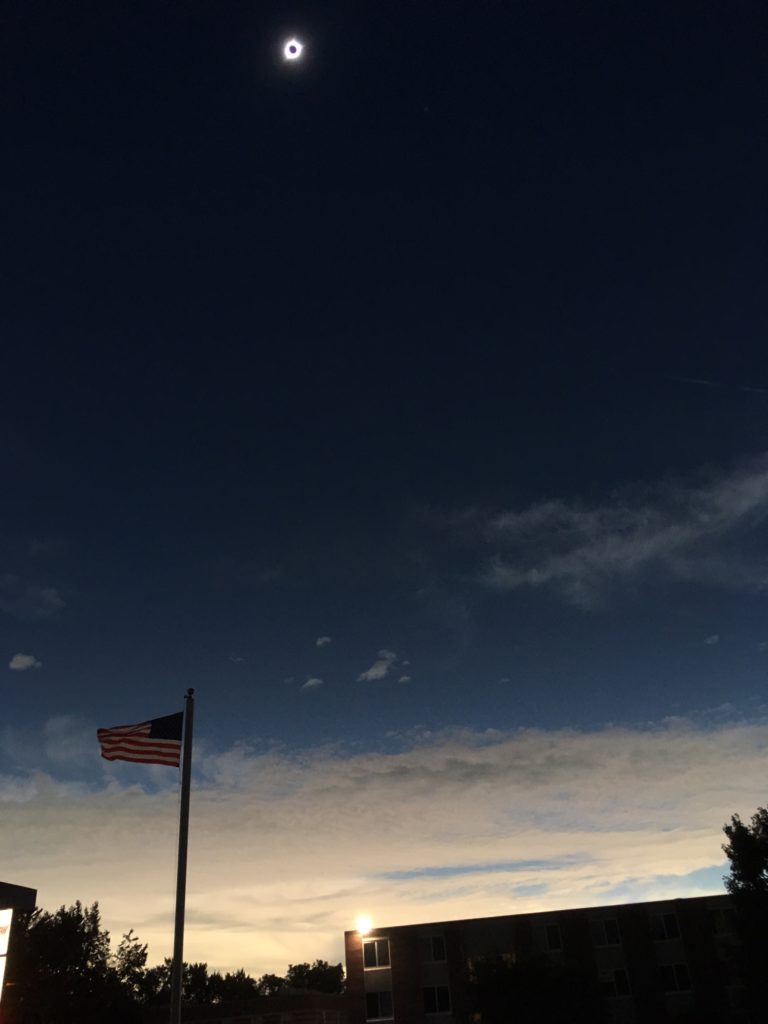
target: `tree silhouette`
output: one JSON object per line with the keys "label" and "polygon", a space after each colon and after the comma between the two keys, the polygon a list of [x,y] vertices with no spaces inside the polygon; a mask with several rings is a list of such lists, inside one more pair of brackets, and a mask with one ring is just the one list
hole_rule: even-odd
{"label": "tree silhouette", "polygon": [[138,1002],[145,1001],[147,996],[147,944],[141,944],[131,928],[123,937],[114,955],[114,969],[120,981]]}
{"label": "tree silhouette", "polygon": [[285,990],[287,986],[286,979],[283,977],[268,973],[261,976],[257,983],[257,990],[259,995],[264,996],[269,996],[276,995]]}
{"label": "tree silhouette", "polygon": [[743,898],[762,900],[768,899],[768,809],[759,807],[751,819],[750,825],[745,825],[738,815],[733,815],[730,824],[724,826],[723,830],[729,841],[723,845],[723,849],[730,861],[730,876],[725,878],[726,889],[738,901]]}
{"label": "tree silhouette", "polygon": [[753,1012],[764,1011],[768,992],[768,982],[765,966],[768,961],[768,809],[759,807],[747,826],[737,814],[732,816],[730,824],[725,824],[723,831],[729,841],[722,847],[730,862],[730,875],[724,879],[727,890],[731,896],[736,914],[736,921],[741,940],[743,972]]}
{"label": "tree silhouette", "polygon": [[[98,903],[86,907],[79,902],[51,913],[38,908],[29,913],[17,912],[14,918],[3,999],[3,1024],[100,1024],[107,1019],[112,1024],[137,1024],[145,1014],[170,1003],[171,959],[147,968],[147,948],[131,930],[123,936],[115,951],[111,951],[109,932],[102,928]],[[290,987],[325,992],[341,992],[343,985],[343,966],[320,961],[289,966],[286,977],[266,973],[257,981],[242,969],[231,973],[209,972],[206,962],[183,964],[182,995],[184,1003],[204,1006],[231,1003],[245,1006],[253,997],[276,995]]]}
{"label": "tree silhouette", "polygon": [[102,929],[98,904],[84,907],[79,901],[69,908],[62,907],[53,914],[37,909],[30,913],[15,915],[12,931],[3,1008],[7,1024],[70,1024],[74,1020],[87,1024],[103,1020],[107,1012],[111,1021],[123,1023],[138,1020],[138,1008],[130,987],[121,976],[121,970],[128,970],[130,940],[119,966],[111,958],[109,933]]}
{"label": "tree silhouette", "polygon": [[289,988],[300,989],[336,994],[343,990],[344,972],[342,964],[331,965],[328,961],[316,960],[312,964],[306,963],[294,965],[289,965],[286,975],[286,981]]}
{"label": "tree silhouette", "polygon": [[257,982],[242,969],[232,973],[228,973],[223,976],[218,971],[210,975],[208,985],[209,1001],[214,1004],[231,1001],[242,1001],[250,999],[259,994]]}

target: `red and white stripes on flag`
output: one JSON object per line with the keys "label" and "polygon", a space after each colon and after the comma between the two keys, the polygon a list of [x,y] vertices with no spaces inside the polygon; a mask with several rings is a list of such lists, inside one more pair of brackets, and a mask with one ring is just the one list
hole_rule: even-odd
{"label": "red and white stripes on flag", "polygon": [[97,737],[101,747],[101,756],[109,761],[121,760],[139,763],[156,764],[178,767],[180,763],[183,713],[175,714],[133,725],[127,725],[97,729]]}

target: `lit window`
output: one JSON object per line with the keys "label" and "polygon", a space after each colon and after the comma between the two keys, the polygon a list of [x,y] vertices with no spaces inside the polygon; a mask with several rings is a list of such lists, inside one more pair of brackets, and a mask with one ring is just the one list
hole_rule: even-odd
{"label": "lit window", "polygon": [[424,1007],[425,1014],[450,1013],[450,1001],[449,990],[447,986],[430,986],[423,989]]}
{"label": "lit window", "polygon": [[654,915],[651,919],[651,930],[652,938],[656,941],[662,941],[680,938],[680,933],[677,918],[674,913],[659,915]]}
{"label": "lit window", "polygon": [[562,950],[562,940],[559,927],[557,924],[551,924],[546,926],[546,939],[548,951],[557,951]]}
{"label": "lit window", "polygon": [[393,1011],[392,994],[390,991],[366,992],[366,1020],[371,1021],[376,1020],[393,1019]]}
{"label": "lit window", "polygon": [[364,940],[363,945],[364,965],[365,969],[370,969],[390,966],[389,944],[389,940],[385,938],[379,939]]}
{"label": "lit window", "polygon": [[661,982],[663,990],[667,992],[689,991],[691,988],[690,976],[686,964],[675,964],[673,965],[664,965],[660,967]]}

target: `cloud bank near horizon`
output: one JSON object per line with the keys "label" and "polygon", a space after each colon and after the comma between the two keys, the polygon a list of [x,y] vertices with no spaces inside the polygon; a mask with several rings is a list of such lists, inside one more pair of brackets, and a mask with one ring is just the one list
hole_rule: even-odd
{"label": "cloud bank near horizon", "polygon": [[[216,968],[282,972],[290,961],[342,958],[342,934],[362,911],[381,924],[436,920],[712,892],[723,859],[721,826],[735,812],[748,816],[763,801],[768,723],[729,723],[706,727],[680,718],[642,729],[610,727],[593,732],[524,730],[512,733],[460,731],[401,738],[397,753],[352,753],[337,748],[260,752],[245,742],[223,752],[199,751],[192,801],[186,955]],[[4,826],[0,852],[8,879],[38,888],[40,904],[50,908],[79,899],[100,902],[105,923],[116,937],[131,927],[149,944],[152,962],[168,954],[171,944],[178,799],[177,775],[167,769],[148,770],[146,786],[121,781],[120,766],[104,766],[100,783],[57,780],[51,771],[15,770],[0,776]],[[61,721],[40,736],[62,764],[68,750],[73,764],[83,764],[79,743]],[[6,730],[2,747],[7,751],[13,739]]]}

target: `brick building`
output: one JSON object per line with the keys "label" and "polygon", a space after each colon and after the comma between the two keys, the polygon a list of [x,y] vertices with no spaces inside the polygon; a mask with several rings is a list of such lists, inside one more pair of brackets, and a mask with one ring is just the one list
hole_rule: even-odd
{"label": "brick building", "polygon": [[481,1020],[470,1000],[472,973],[485,958],[509,964],[544,962],[591,988],[599,1016],[616,1024],[657,1024],[673,1020],[748,1024],[744,994],[738,971],[739,949],[729,897],[724,895],[372,929],[365,935],[352,931],[345,934],[350,1024],[389,1020],[401,1024],[453,1024]]}

